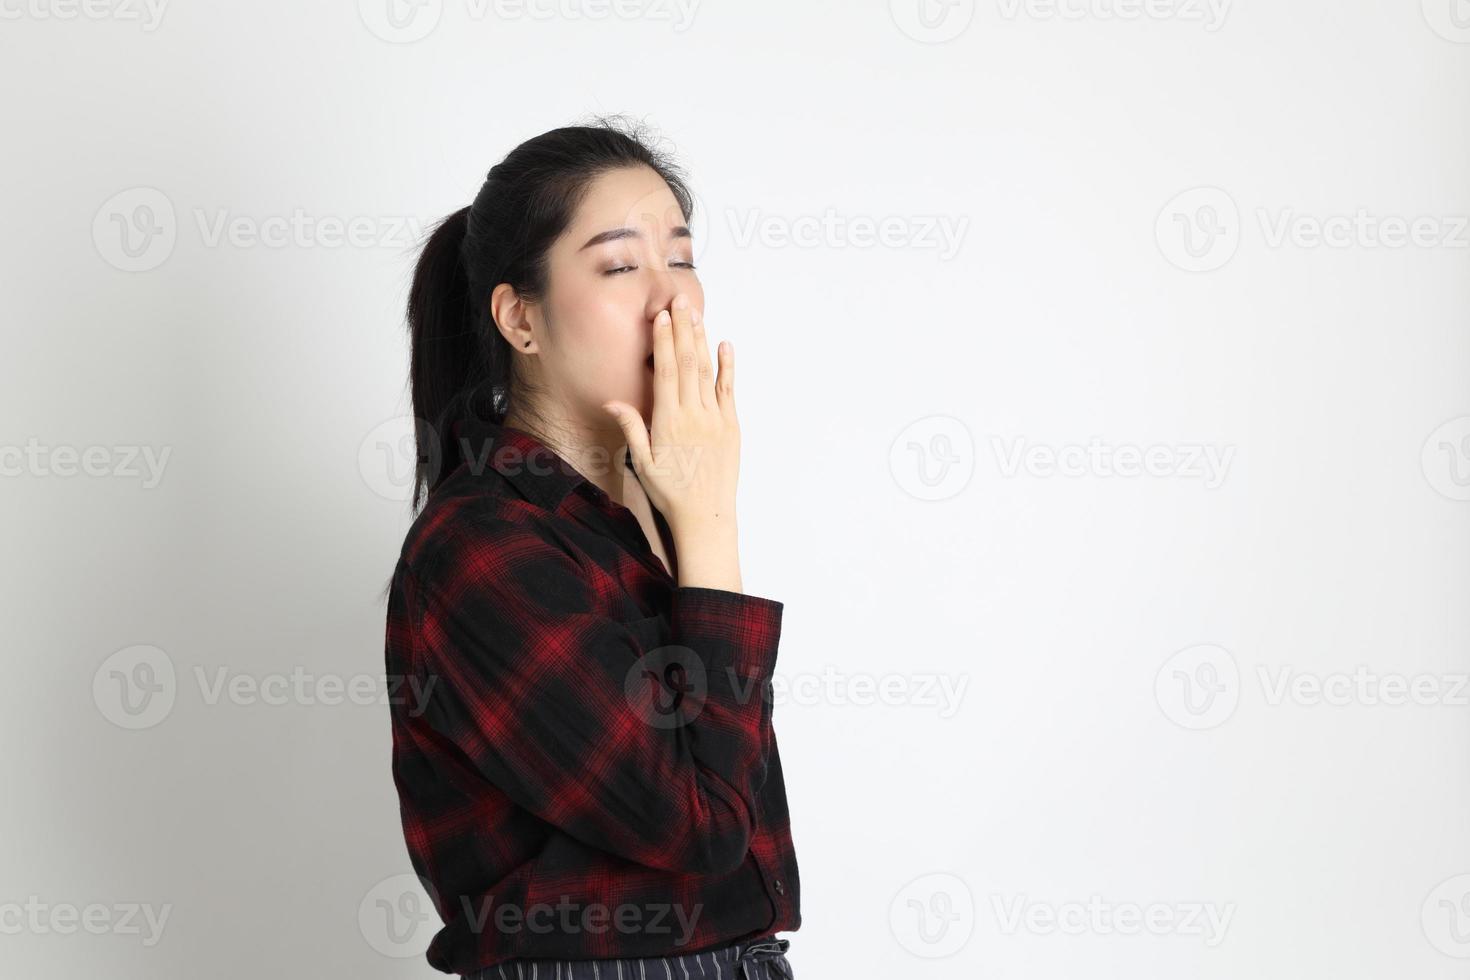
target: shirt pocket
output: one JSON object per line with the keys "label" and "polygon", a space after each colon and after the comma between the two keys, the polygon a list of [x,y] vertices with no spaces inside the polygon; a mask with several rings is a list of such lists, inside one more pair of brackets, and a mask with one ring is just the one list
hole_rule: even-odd
{"label": "shirt pocket", "polygon": [[671,626],[666,616],[661,613],[652,616],[640,618],[621,623],[636,639],[642,652],[646,653],[658,647],[666,645],[670,642]]}

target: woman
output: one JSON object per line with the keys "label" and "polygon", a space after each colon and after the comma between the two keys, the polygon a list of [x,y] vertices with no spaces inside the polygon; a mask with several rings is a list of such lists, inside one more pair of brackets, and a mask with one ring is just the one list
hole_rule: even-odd
{"label": "woman", "polygon": [[550,131],[520,145],[491,170],[473,204],[452,214],[432,232],[418,261],[409,297],[412,403],[419,424],[416,508],[389,590],[386,672],[418,695],[392,704],[393,771],[410,859],[444,923],[426,953],[438,970],[477,978],[791,977],[786,941],[773,934],[799,928],[799,880],[769,694],[784,604],[742,592],[734,508],[739,454],[732,345],[722,342],[712,366],[687,223],[692,200],[676,168],[634,132],[604,122]]}

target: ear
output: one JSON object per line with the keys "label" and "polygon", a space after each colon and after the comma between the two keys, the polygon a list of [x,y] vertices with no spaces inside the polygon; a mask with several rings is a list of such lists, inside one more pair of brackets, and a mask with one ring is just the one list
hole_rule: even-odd
{"label": "ear", "polygon": [[490,304],[494,324],[514,349],[525,352],[534,351],[536,346],[529,309],[509,283],[500,283],[492,292]]}

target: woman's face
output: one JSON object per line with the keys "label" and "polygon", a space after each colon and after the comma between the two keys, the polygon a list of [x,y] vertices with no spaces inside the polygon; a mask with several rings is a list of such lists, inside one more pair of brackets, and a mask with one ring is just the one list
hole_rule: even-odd
{"label": "woman's face", "polygon": [[540,381],[572,416],[598,429],[616,425],[599,406],[610,398],[623,401],[639,409],[646,424],[652,421],[653,372],[646,362],[653,350],[653,320],[681,292],[688,294],[692,308],[704,312],[704,292],[693,266],[693,246],[683,214],[666,182],[653,169],[639,166],[607,172],[594,181],[565,233],[553,244],[548,255],[549,285],[543,301],[531,313]]}

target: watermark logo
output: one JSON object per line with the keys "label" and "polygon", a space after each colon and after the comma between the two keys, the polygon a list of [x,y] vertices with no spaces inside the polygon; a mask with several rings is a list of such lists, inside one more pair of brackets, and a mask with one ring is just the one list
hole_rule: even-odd
{"label": "watermark logo", "polygon": [[967,29],[975,14],[975,0],[889,0],[890,16],[899,30],[912,39],[926,44],[938,44],[954,39]]}
{"label": "watermark logo", "polygon": [[1422,0],[1423,15],[1430,28],[1441,37],[1456,43],[1470,43],[1470,0]]}
{"label": "watermark logo", "polygon": [[709,689],[705,666],[702,659],[690,648],[674,644],[651,648],[628,669],[624,682],[624,695],[629,706],[638,717],[653,728],[674,729],[690,724],[698,717],[707,700]]}
{"label": "watermark logo", "polygon": [[1183,728],[1194,730],[1210,729],[1224,723],[1233,714],[1240,697],[1240,679],[1238,666],[1232,654],[1219,645],[1201,644],[1177,651],[1164,662],[1155,676],[1155,699],[1167,718]]}
{"label": "watermark logo", "polygon": [[363,23],[372,34],[384,41],[396,44],[407,44],[421,40],[429,35],[438,25],[443,13],[443,0],[358,0],[358,12]]}
{"label": "watermark logo", "polygon": [[177,695],[177,683],[173,662],[163,650],[155,646],[140,644],[118,650],[105,659],[93,676],[93,699],[100,713],[109,721],[121,728],[136,730],[150,728],[162,722],[172,710]]}
{"label": "watermark logo", "polygon": [[1206,272],[1221,268],[1234,256],[1240,243],[1241,227],[1238,207],[1230,195],[1219,187],[1203,186],[1184,191],[1169,201],[1157,216],[1155,229],[1156,241],[1161,254],[1176,267],[1191,272]]}
{"label": "watermark logo", "polygon": [[162,191],[151,187],[135,187],[117,193],[102,204],[94,215],[92,235],[94,244],[100,256],[111,266],[125,272],[144,272],[160,266],[172,254],[178,235],[177,220],[172,202]]}
{"label": "watermark logo", "polygon": [[[709,243],[708,211],[703,198],[690,188],[690,214],[686,217],[677,201],[660,181],[661,186],[631,203],[620,225],[635,230],[656,254],[672,259],[688,253],[694,265],[698,266]],[[687,227],[690,233],[687,239],[682,238],[667,241],[669,230],[681,226]],[[641,243],[634,248],[643,248]]]}
{"label": "watermark logo", "polygon": [[430,883],[412,873],[402,873],[384,879],[373,886],[363,897],[358,907],[358,924],[361,935],[374,950],[385,956],[398,959],[423,956],[437,930],[434,893]]}
{"label": "watermark logo", "polygon": [[1444,880],[1429,893],[1421,907],[1421,923],[1425,936],[1434,948],[1445,955],[1458,958],[1470,958],[1470,874],[1459,874]]}
{"label": "watermark logo", "polygon": [[403,503],[411,500],[415,489],[416,469],[419,454],[418,434],[422,433],[425,443],[426,475],[430,486],[434,484],[443,462],[442,445],[437,431],[430,424],[412,416],[398,416],[384,421],[368,432],[358,447],[358,470],[363,481],[376,496]]}
{"label": "watermark logo", "polygon": [[935,415],[916,420],[900,432],[891,445],[889,453],[890,472],[897,485],[910,495],[920,500],[937,501],[955,496],[967,486],[974,472],[976,454],[973,439],[967,426],[960,420],[951,416]]}
{"label": "watermark logo", "polygon": [[952,956],[962,950],[973,934],[976,922],[974,900],[968,885],[956,875],[938,872],[919,876],[903,886],[891,901],[889,914],[891,931],[901,946],[914,956],[930,959]]}
{"label": "watermark logo", "polygon": [[1425,479],[1434,490],[1451,500],[1464,501],[1470,500],[1470,416],[1461,416],[1444,423],[1431,432],[1421,449],[1421,465]]}

